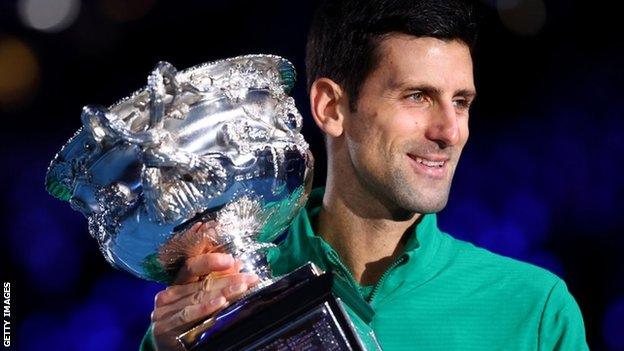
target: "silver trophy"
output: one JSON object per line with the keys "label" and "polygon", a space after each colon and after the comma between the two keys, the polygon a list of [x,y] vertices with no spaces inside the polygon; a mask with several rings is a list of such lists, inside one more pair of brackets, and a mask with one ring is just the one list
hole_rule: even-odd
{"label": "silver trophy", "polygon": [[[70,203],[72,207],[86,216],[90,234],[96,239],[105,258],[113,265],[143,279],[169,283],[186,258],[184,245],[194,245],[192,241],[179,239],[186,229],[198,221],[216,221],[217,233],[213,245],[243,261],[245,271],[256,273],[260,279],[258,291],[268,287],[277,280],[272,277],[264,253],[285,230],[305,203],[311,187],[313,160],[308,145],[301,134],[302,117],[288,93],[295,82],[294,66],[283,58],[269,55],[247,55],[204,64],[178,72],[170,63],[160,62],[148,77],[147,86],[108,108],[87,106],[81,114],[82,126],[53,159],[46,175],[46,186],[49,193]],[[215,323],[214,319],[186,337],[185,347],[198,348],[202,333]],[[222,329],[231,329],[236,318],[228,317]],[[213,340],[208,343],[213,347],[219,343]]]}

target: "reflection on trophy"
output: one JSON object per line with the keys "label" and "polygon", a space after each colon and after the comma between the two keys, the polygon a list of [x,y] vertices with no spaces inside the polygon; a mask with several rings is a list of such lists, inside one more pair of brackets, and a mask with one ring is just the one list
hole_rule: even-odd
{"label": "reflection on trophy", "polygon": [[[181,336],[179,340],[189,350],[259,349],[268,350],[312,349],[357,350],[363,347],[339,301],[331,292],[332,278],[309,264],[283,277],[272,277],[265,253],[282,234],[305,203],[311,187],[313,159],[301,132],[302,118],[288,92],[294,84],[295,72],[292,64],[280,57],[268,55],[247,55],[204,64],[179,72],[167,62],[160,62],[149,77],[147,86],[108,108],[87,106],[82,110],[82,127],[59,152],[50,165],[46,179],[46,187],[51,194],[68,202],[87,217],[90,234],[96,239],[103,254],[110,263],[141,278],[169,283],[194,247],[204,240],[210,240],[210,245],[241,260],[245,271],[257,273],[260,284],[249,294]],[[182,233],[198,221],[214,221],[217,235],[190,239],[182,237]]]}

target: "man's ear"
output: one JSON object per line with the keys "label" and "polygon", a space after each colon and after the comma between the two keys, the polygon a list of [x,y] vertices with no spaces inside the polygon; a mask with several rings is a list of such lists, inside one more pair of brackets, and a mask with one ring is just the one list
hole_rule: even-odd
{"label": "man's ear", "polygon": [[342,135],[343,131],[344,115],[348,110],[348,102],[347,97],[342,88],[332,80],[327,78],[320,78],[313,83],[310,89],[310,101],[311,111],[316,124],[322,130],[329,136],[336,137]]}

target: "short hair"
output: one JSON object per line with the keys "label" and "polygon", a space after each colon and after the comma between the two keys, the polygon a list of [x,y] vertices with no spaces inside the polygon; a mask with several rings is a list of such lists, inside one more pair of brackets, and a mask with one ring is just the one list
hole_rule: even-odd
{"label": "short hair", "polygon": [[361,85],[376,66],[380,58],[378,47],[384,35],[393,32],[397,32],[420,37],[432,37],[445,40],[459,40],[466,44],[472,53],[477,37],[477,24],[474,6],[470,3],[460,0],[326,0],[318,9],[312,22],[306,48],[306,70],[308,92],[315,80],[324,77],[332,79],[346,90],[351,110],[355,109]]}

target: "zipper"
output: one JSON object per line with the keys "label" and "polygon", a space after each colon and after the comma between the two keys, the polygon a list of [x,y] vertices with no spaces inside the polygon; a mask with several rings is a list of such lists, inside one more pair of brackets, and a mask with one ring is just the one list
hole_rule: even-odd
{"label": "zipper", "polygon": [[342,274],[348,276],[345,278],[351,278],[349,279],[344,279],[348,281],[352,288],[359,292],[359,290],[356,282],[355,279],[350,271],[341,261],[337,254],[334,250],[330,250],[330,255],[329,257],[332,262],[340,268],[342,272],[341,271]]}
{"label": "zipper", "polygon": [[369,325],[374,315],[374,312],[369,304],[362,296],[359,287],[352,274],[342,262],[335,251],[331,250],[329,253],[328,258],[331,263],[336,266],[334,273],[337,279],[334,283],[333,290],[342,298],[344,303],[348,305],[363,322],[367,325]]}
{"label": "zipper", "polygon": [[402,254],[398,259],[394,261],[394,263],[390,266],[388,268],[382,275],[378,282],[375,284],[369,296],[368,302],[371,306],[373,305],[374,297],[375,297],[377,292],[385,280],[392,270],[401,264],[405,262],[407,258],[407,254]]}
{"label": "zipper", "polygon": [[[372,290],[369,296],[368,303],[372,306],[373,301],[376,294],[385,280],[392,270],[398,266],[406,261],[407,256],[404,252],[398,259],[394,261],[392,265],[388,267],[379,280],[375,285]],[[352,274],[348,268],[343,264],[335,251],[331,249],[330,254],[330,260],[342,270],[342,274],[346,274],[350,285],[359,292],[359,288]]]}

